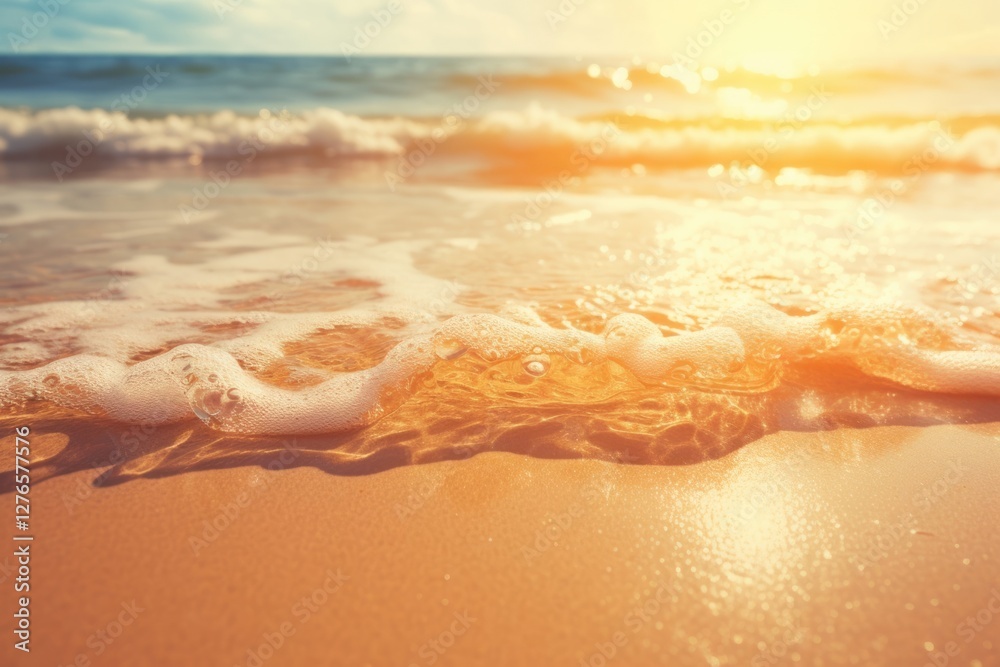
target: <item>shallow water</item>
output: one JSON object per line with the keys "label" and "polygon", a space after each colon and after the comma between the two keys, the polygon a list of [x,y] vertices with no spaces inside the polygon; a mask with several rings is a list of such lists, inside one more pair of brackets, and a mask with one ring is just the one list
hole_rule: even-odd
{"label": "shallow water", "polygon": [[[30,58],[7,64],[0,77],[6,108],[0,110],[0,222],[7,261],[0,270],[2,397],[9,419],[43,419],[73,442],[121,430],[132,445],[116,476],[172,470],[271,451],[292,435],[316,450],[317,463],[346,471],[462,456],[491,449],[660,463],[686,463],[718,457],[775,430],[994,420],[1000,385],[1000,233],[997,226],[997,124],[987,96],[962,96],[1000,73],[954,64],[920,72],[816,71],[791,79],[738,70],[701,71],[697,83],[651,64],[508,60],[364,60],[376,75],[363,85],[332,59],[165,59],[170,76],[126,116],[100,101],[143,73],[145,60]],[[52,453],[55,472],[92,465],[61,442]],[[483,77],[498,84],[467,113],[447,110],[473,96]],[[823,85],[829,97],[802,122],[794,116]],[[207,444],[181,453],[196,431]],[[86,81],[80,98],[67,80]]]}

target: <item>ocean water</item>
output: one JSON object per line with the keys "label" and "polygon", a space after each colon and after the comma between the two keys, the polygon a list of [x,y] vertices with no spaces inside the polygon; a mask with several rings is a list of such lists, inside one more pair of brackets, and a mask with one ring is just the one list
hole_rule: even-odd
{"label": "ocean water", "polygon": [[995,420],[1000,389],[1000,181],[1000,63],[970,61],[767,73],[723,64],[692,69],[660,62],[547,59],[34,56],[0,59],[0,251],[0,400],[7,420],[40,424],[55,434],[47,465],[55,473],[110,461],[117,477],[168,472],[277,449],[293,435],[310,451],[309,463],[347,470],[452,458],[490,449],[678,465],[716,458],[774,431]]}

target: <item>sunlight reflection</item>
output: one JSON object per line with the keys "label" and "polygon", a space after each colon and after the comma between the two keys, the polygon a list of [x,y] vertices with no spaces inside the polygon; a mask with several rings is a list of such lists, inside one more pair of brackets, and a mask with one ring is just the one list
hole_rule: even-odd
{"label": "sunlight reflection", "polygon": [[715,93],[721,114],[728,117],[750,119],[779,118],[788,108],[787,101],[780,99],[769,101],[762,100],[760,96],[755,94],[747,88],[721,87]]}
{"label": "sunlight reflection", "polygon": [[814,544],[824,541],[811,518],[819,500],[811,496],[800,475],[801,471],[792,462],[790,466],[776,472],[773,468],[743,468],[727,478],[718,490],[705,499],[703,507],[703,522],[713,530],[705,532],[705,548],[720,565],[727,565],[736,574],[748,575],[755,572],[763,572],[780,579],[793,577],[804,567]]}

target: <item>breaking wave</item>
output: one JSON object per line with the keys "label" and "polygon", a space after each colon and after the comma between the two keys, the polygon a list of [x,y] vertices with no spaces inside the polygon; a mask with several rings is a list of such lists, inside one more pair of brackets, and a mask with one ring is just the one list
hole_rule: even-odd
{"label": "breaking wave", "polygon": [[469,119],[455,113],[438,118],[361,117],[325,107],[295,114],[262,112],[254,117],[227,111],[205,114],[131,117],[122,112],[68,108],[41,110],[0,109],[0,160],[41,160],[72,166],[84,160],[183,160],[197,164],[204,160],[270,160],[306,156],[328,162],[369,157],[420,164],[431,155],[446,162],[448,158],[476,159],[485,164],[530,164],[570,170],[586,167],[630,167],[637,164],[656,169],[685,169],[754,164],[768,171],[791,166],[830,174],[860,170],[892,175],[910,175],[928,171],[1000,171],[1000,122],[989,116],[946,119],[876,118],[846,123],[819,120],[804,122],[791,115],[766,120],[678,118],[650,118],[635,114],[585,117],[571,117],[534,105],[523,111],[497,111]]}

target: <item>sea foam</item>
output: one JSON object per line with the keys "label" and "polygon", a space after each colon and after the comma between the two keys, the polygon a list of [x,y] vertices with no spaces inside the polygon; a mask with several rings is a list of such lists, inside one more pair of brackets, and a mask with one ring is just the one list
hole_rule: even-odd
{"label": "sea foam", "polygon": [[307,388],[289,389],[265,383],[243,368],[235,357],[220,346],[187,344],[131,365],[92,355],[71,356],[28,371],[4,371],[0,379],[0,398],[6,405],[29,397],[127,422],[157,424],[197,417],[210,426],[226,432],[263,435],[328,433],[367,427],[407,400],[418,380],[438,363],[448,363],[469,354],[493,365],[518,360],[528,381],[545,375],[554,355],[583,366],[619,365],[648,386],[695,387],[705,392],[761,392],[760,374],[779,378],[787,366],[823,359],[908,388],[944,393],[1000,396],[1000,348],[926,349],[917,345],[923,331],[936,328],[934,318],[896,304],[874,304],[859,308],[835,308],[809,316],[789,316],[757,301],[741,301],[721,315],[715,327],[666,337],[655,324],[635,314],[613,316],[601,333],[551,327],[520,310],[503,316],[486,314],[457,315],[442,322],[429,334],[409,337],[393,347],[381,362],[364,370],[340,373]]}

